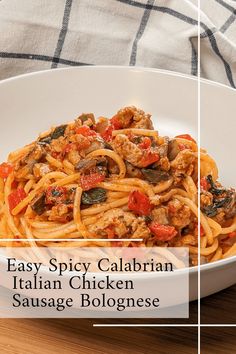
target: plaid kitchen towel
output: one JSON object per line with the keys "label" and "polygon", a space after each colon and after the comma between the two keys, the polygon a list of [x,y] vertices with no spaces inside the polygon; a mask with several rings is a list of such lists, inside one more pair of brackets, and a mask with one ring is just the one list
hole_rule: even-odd
{"label": "plaid kitchen towel", "polygon": [[[197,47],[198,25],[198,17],[197,0],[34,0],[0,0],[0,79],[25,73],[40,70],[60,67],[82,65],[133,65],[160,68],[189,74],[197,75],[197,64],[198,52]],[[201,73],[203,77],[235,87],[236,81],[236,0],[201,0],[201,20],[200,27],[201,35],[200,39],[201,47]]]}

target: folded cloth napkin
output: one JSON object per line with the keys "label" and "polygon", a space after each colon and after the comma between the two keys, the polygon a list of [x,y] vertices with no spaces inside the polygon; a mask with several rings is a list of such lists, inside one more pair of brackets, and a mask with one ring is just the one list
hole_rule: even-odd
{"label": "folded cloth napkin", "polygon": [[[36,0],[0,0],[0,79],[6,78],[24,73],[46,69],[61,67],[83,65],[124,65],[152,67],[170,70],[188,74],[197,75],[198,42],[198,0]],[[200,40],[201,56],[201,76],[216,81],[235,87],[236,83],[236,0],[201,0]]]}

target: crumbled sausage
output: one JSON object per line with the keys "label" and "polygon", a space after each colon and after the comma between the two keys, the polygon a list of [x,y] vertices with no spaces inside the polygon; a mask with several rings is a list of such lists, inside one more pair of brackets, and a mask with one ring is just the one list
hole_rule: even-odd
{"label": "crumbled sausage", "polygon": [[134,237],[135,236],[143,237],[148,234],[149,236],[149,231],[143,219],[135,217],[131,212],[124,211],[121,209],[113,209],[108,211],[104,212],[102,216],[100,216],[97,222],[93,224],[88,226],[88,228],[91,233],[95,233],[102,236],[106,237],[107,233],[106,232],[106,228],[111,227],[114,232],[116,236],[120,238],[130,236]]}
{"label": "crumbled sausage", "polygon": [[165,207],[157,207],[153,209],[151,213],[151,218],[156,222],[160,224],[165,225],[169,224],[168,213],[167,208]]}
{"label": "crumbled sausage", "polygon": [[175,198],[168,203],[168,207],[170,218],[171,224],[176,227],[181,229],[190,224],[191,218],[191,211],[189,207],[177,199]]}
{"label": "crumbled sausage", "polygon": [[183,178],[187,175],[191,175],[194,169],[194,162],[195,164],[197,158],[196,157],[194,153],[190,150],[186,149],[179,152],[179,153],[173,161],[171,161],[171,171],[173,172],[173,176],[175,180],[175,183],[177,183]]}
{"label": "crumbled sausage", "polygon": [[153,127],[150,114],[146,114],[144,111],[133,106],[129,106],[131,107],[126,107],[119,110],[115,116],[118,120],[119,121],[122,128],[138,128],[149,129],[153,129]]}
{"label": "crumbled sausage", "polygon": [[143,156],[143,152],[142,151],[136,144],[132,143],[126,135],[120,134],[115,137],[115,138],[112,143],[112,145],[114,149],[120,156],[131,164],[137,167],[141,167],[140,162]]}

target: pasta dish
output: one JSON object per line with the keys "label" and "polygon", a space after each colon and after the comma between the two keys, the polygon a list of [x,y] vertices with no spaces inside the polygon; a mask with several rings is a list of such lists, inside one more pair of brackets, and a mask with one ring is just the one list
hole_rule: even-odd
{"label": "pasta dish", "polygon": [[[134,106],[122,108],[111,118],[99,117],[96,122],[93,114],[82,114],[73,122],[53,128],[39,136],[36,141],[10,154],[8,160],[0,165],[0,246],[10,245],[5,239],[13,239],[12,243],[16,245],[29,243],[24,239],[33,239],[33,245],[46,246],[64,245],[70,242],[63,239],[83,239],[85,242],[78,242],[78,246],[100,245],[105,246],[157,246],[172,247],[185,246],[189,247],[191,264],[196,266],[198,251],[198,184],[200,195],[200,249],[202,262],[209,262],[236,255],[236,193],[234,189],[224,188],[218,181],[218,173],[216,164],[203,148],[200,152],[200,181],[198,181],[198,148],[194,139],[188,134],[179,135],[173,138],[163,137],[154,130],[150,115]],[[105,241],[97,244],[98,238]],[[14,242],[19,239],[23,242]]]}

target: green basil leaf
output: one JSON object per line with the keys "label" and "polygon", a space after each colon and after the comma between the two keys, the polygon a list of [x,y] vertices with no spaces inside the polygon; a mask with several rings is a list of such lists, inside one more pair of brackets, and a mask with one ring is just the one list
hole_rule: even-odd
{"label": "green basil leaf", "polygon": [[100,203],[106,201],[107,197],[107,194],[105,189],[101,188],[93,188],[88,191],[84,191],[82,194],[81,202],[85,205],[91,205]]}
{"label": "green basil leaf", "polygon": [[159,170],[148,169],[143,168],[141,171],[145,179],[146,180],[147,180],[151,183],[158,183],[162,181],[166,181],[166,180],[170,179],[170,174],[167,172]]}

